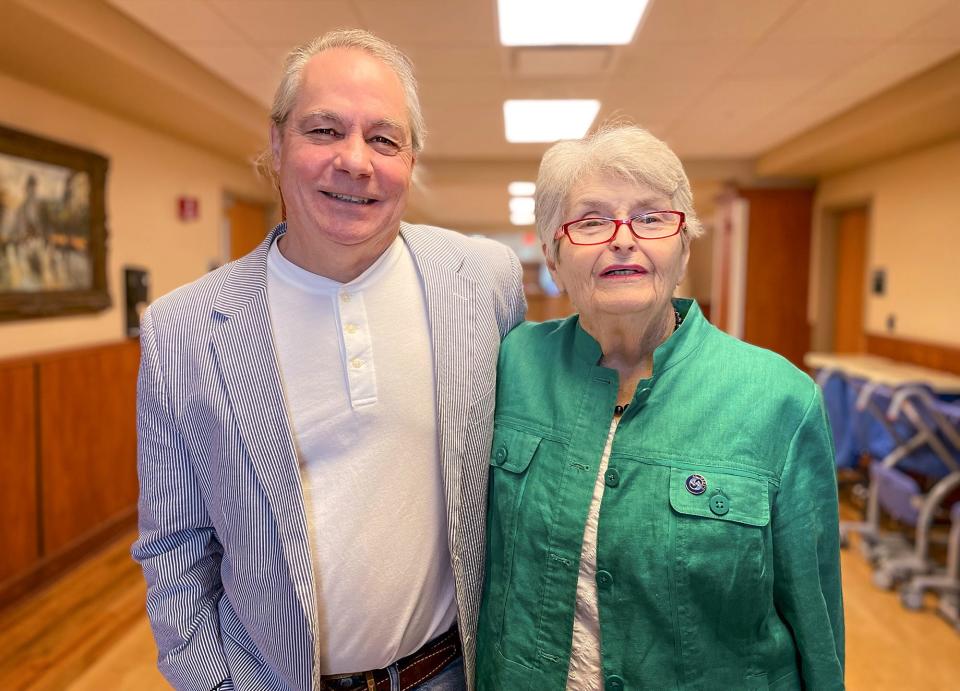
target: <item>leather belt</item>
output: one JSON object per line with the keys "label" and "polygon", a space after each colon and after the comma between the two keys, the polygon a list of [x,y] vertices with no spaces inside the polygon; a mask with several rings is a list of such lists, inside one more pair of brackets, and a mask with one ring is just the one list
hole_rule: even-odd
{"label": "leather belt", "polygon": [[[393,664],[399,677],[399,691],[408,691],[424,683],[434,677],[462,654],[460,639],[456,623],[450,630],[426,643],[417,651],[399,660]],[[391,691],[390,671],[386,668],[350,674],[328,675],[321,676],[320,691],[344,691],[365,689],[369,691]]]}

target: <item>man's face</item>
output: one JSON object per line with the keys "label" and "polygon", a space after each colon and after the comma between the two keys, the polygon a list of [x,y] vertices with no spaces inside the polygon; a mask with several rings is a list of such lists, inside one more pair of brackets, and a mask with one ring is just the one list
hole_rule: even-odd
{"label": "man's face", "polygon": [[408,116],[402,85],[393,71],[382,62],[361,50],[338,48],[315,55],[304,68],[298,96],[282,131],[271,131],[274,162],[287,212],[289,241],[299,255],[330,258],[360,254],[376,258],[395,239],[408,194],[414,162]]}

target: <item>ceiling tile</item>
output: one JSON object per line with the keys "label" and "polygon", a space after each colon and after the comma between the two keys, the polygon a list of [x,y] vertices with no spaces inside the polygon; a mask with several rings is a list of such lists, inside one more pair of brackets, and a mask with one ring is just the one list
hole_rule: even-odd
{"label": "ceiling tile", "polygon": [[461,84],[468,85],[476,79],[502,78],[504,73],[499,47],[464,45],[448,47],[429,44],[413,43],[403,45],[402,49],[414,63],[415,73],[421,79],[458,80]]}
{"label": "ceiling tile", "polygon": [[[744,80],[736,79],[723,80],[715,85],[681,117],[670,124],[666,131],[669,138],[676,140],[683,155],[751,157],[763,152],[771,139],[779,139],[786,119],[781,115],[786,105],[809,93],[817,83],[816,78],[769,78]],[[789,126],[798,126],[795,121]]]}
{"label": "ceiling tile", "polygon": [[917,21],[940,10],[953,0],[804,0],[797,9],[770,34],[774,38],[795,41],[842,39],[865,40],[889,40],[902,34]]}
{"label": "ceiling tile", "polygon": [[650,41],[634,47],[624,55],[617,72],[624,78],[643,83],[657,84],[672,83],[680,85],[689,80],[700,81],[713,81],[727,73],[750,49],[750,42],[719,40],[699,41]]}
{"label": "ceiling tile", "polygon": [[729,71],[730,76],[741,78],[746,77],[775,78],[780,76],[799,77],[819,76],[822,80],[847,69],[882,47],[882,43],[878,41],[788,41],[770,38],[760,42],[742,57]]}
{"label": "ceiling tile", "polygon": [[603,74],[611,69],[614,63],[615,49],[608,46],[572,46],[568,47],[543,47],[517,48],[509,51],[510,75],[519,78],[564,78],[572,76],[580,77]]}
{"label": "ceiling tile", "polygon": [[[711,0],[653,0],[634,42],[640,46],[647,41],[657,42],[676,41],[686,43],[693,41],[727,39],[750,41],[759,39],[797,4],[799,0],[738,0],[734,3]],[[667,62],[664,69],[670,69]]]}
{"label": "ceiling tile", "polygon": [[747,124],[751,124],[763,119],[785,105],[809,93],[821,81],[816,77],[782,76],[778,78],[734,79],[724,80],[717,84],[714,89],[707,93],[701,103],[703,109],[711,108],[721,117]]}
{"label": "ceiling tile", "polygon": [[208,0],[225,22],[238,28],[250,40],[260,42],[287,42],[290,48],[335,28],[361,26],[360,18],[348,0]]}
{"label": "ceiling tile", "polygon": [[495,0],[463,2],[427,0],[405,0],[401,2],[389,2],[382,0],[353,0],[362,20],[362,26],[401,46],[434,45],[454,46],[459,45],[476,45],[499,46],[495,15]]}
{"label": "ceiling tile", "polygon": [[240,90],[249,94],[269,107],[273,94],[280,77],[280,67],[265,59],[259,52],[252,50],[245,43],[221,43],[205,41],[185,41],[180,44],[181,50],[198,62]]}
{"label": "ceiling tile", "polygon": [[957,44],[950,42],[893,43],[881,51],[820,85],[804,97],[809,107],[820,108],[816,118],[808,123],[808,127],[834,116],[904,80],[920,73],[958,52]]}
{"label": "ceiling tile", "polygon": [[166,40],[175,43],[181,41],[242,41],[245,37],[229,24],[203,0],[108,0],[109,3]]}
{"label": "ceiling tile", "polygon": [[914,25],[906,32],[905,37],[911,39],[949,40],[960,41],[960,2],[947,2],[940,10]]}
{"label": "ceiling tile", "polygon": [[750,155],[738,137],[742,128],[738,122],[723,119],[710,114],[703,116],[695,114],[671,124],[661,136],[680,158],[706,158],[710,157],[723,158],[729,157],[736,158]]}

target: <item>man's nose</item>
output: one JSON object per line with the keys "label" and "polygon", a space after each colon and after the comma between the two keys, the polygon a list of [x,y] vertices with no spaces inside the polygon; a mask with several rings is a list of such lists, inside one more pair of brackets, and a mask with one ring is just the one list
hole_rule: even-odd
{"label": "man's nose", "polygon": [[364,177],[372,174],[372,163],[369,146],[361,134],[357,133],[349,133],[338,144],[338,149],[335,163],[338,169],[348,173],[353,177]]}
{"label": "man's nose", "polygon": [[637,240],[627,222],[617,224],[618,225],[613,238],[609,244],[612,250],[617,251],[635,251],[637,248]]}

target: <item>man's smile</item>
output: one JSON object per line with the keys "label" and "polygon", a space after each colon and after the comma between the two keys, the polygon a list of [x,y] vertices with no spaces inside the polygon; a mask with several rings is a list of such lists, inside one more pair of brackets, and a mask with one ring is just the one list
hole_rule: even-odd
{"label": "man's smile", "polygon": [[331,192],[320,190],[326,196],[333,199],[354,204],[367,205],[371,204],[377,201],[375,199]]}

